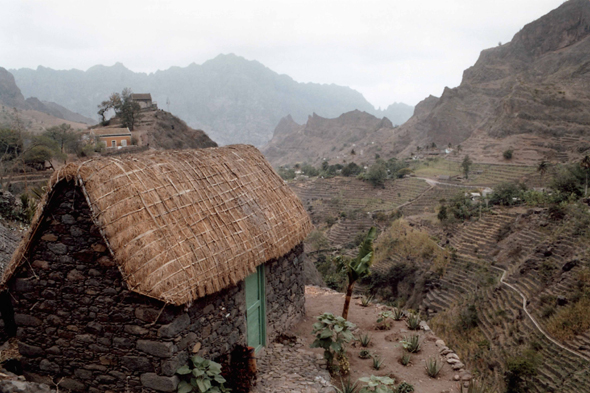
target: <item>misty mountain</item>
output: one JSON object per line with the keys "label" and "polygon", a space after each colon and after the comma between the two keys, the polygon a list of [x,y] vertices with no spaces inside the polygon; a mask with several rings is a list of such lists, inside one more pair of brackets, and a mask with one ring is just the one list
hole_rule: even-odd
{"label": "misty mountain", "polygon": [[325,117],[337,117],[343,113],[357,109],[381,117],[386,116],[395,124],[403,124],[412,114],[413,108],[407,105],[396,103],[383,110],[377,110],[358,92],[348,87],[310,83],[299,83],[286,75],[280,75],[256,61],[249,61],[233,54],[221,55],[200,65],[192,64],[186,67],[175,67],[149,74],[132,72],[120,63],[110,66],[97,65],[85,71],[75,70],[55,70],[39,66],[36,70],[28,69],[11,70],[19,86],[25,95],[57,103],[74,111],[96,119],[97,105],[113,92],[129,87],[136,93],[151,93],[160,108],[168,110],[183,119],[192,127],[202,129],[220,144],[239,143],[250,143],[260,146],[269,141],[280,119],[290,114],[296,122],[305,123],[312,112]]}

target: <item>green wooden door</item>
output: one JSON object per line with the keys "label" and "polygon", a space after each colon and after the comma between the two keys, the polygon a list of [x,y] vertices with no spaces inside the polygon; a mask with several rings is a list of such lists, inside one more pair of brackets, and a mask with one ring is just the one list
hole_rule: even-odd
{"label": "green wooden door", "polygon": [[266,327],[265,312],[264,266],[258,266],[256,272],[245,279],[246,295],[246,300],[247,338],[247,342],[248,346],[254,347],[257,353],[265,344],[265,331]]}

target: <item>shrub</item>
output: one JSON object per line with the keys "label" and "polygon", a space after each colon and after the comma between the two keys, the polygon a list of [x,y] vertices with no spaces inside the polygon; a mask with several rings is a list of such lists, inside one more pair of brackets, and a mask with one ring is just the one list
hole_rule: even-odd
{"label": "shrub", "polygon": [[419,352],[421,348],[421,344],[419,340],[419,336],[418,335],[415,335],[411,336],[405,336],[401,341],[400,339],[400,343],[404,349],[410,353],[415,353]]}
{"label": "shrub", "polygon": [[384,183],[387,178],[387,170],[386,166],[384,162],[379,160],[373,164],[368,170],[364,177],[368,181],[375,187],[383,187]]}
{"label": "shrub", "polygon": [[479,320],[477,309],[473,303],[459,313],[459,317],[457,323],[457,329],[464,332],[474,328],[478,326]]}
{"label": "shrub", "polygon": [[324,348],[324,357],[327,362],[327,366],[329,370],[332,368],[334,358],[336,354],[343,354],[345,350],[345,344],[351,341],[353,337],[351,332],[356,326],[350,322],[341,317],[336,317],[330,313],[325,313],[315,318],[319,321],[314,323],[312,332],[316,337],[310,348]]}
{"label": "shrub", "polygon": [[414,386],[406,382],[403,382],[399,384],[396,389],[396,393],[410,393],[414,392]]}
{"label": "shrub", "polygon": [[437,359],[435,358],[430,358],[426,360],[426,364],[425,367],[428,375],[432,378],[436,378],[438,375],[444,364]]}
{"label": "shrub", "polygon": [[195,355],[191,359],[192,367],[185,365],[179,368],[176,372],[182,379],[178,386],[178,393],[186,393],[194,391],[196,387],[200,393],[223,393],[231,391],[224,386],[225,380],[221,375],[221,365],[217,363]]}
{"label": "shrub", "polygon": [[505,151],[504,150],[503,155],[504,159],[509,160],[511,160],[513,157],[513,150],[511,149],[509,149]]}
{"label": "shrub", "polygon": [[523,193],[526,191],[526,186],[523,184],[518,184],[510,182],[505,182],[496,186],[490,198],[490,203],[494,205],[511,206],[522,200]]}
{"label": "shrub", "polygon": [[505,377],[506,387],[508,392],[519,393],[528,391],[528,385],[531,378],[537,374],[537,368],[540,362],[539,356],[530,351],[526,351],[523,355],[511,357],[506,360],[506,368]]}
{"label": "shrub", "polygon": [[341,172],[342,176],[351,177],[353,177],[359,175],[363,170],[364,169],[352,161],[351,163],[350,163],[343,167]]}
{"label": "shrub", "polygon": [[359,358],[363,359],[367,359],[371,357],[371,352],[365,349],[364,349],[359,352]]}
{"label": "shrub", "polygon": [[559,309],[554,315],[550,317],[547,327],[548,332],[553,336],[559,340],[569,340],[582,333],[590,329],[590,313],[587,312],[590,310],[590,298],[584,297],[577,301]]}
{"label": "shrub", "polygon": [[372,392],[381,393],[393,393],[394,384],[395,382],[392,378],[386,377],[379,377],[372,375],[368,377],[359,378],[359,381],[367,384],[358,393],[368,393]]}
{"label": "shrub", "polygon": [[281,166],[282,167],[279,167],[277,171],[280,176],[285,180],[290,180],[294,179],[296,175],[294,169],[289,168]]}

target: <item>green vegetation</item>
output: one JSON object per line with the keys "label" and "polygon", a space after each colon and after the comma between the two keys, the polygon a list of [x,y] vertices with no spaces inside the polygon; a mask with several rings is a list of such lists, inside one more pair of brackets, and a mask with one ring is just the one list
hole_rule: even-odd
{"label": "green vegetation", "polygon": [[351,258],[344,256],[338,256],[335,258],[335,262],[338,267],[345,272],[348,278],[348,282],[345,301],[342,315],[343,319],[347,319],[353,288],[357,280],[367,277],[370,273],[370,268],[373,262],[373,242],[376,236],[376,227],[371,227],[359,247],[358,253],[355,258]]}
{"label": "green vegetation", "polygon": [[506,360],[506,371],[505,375],[506,389],[506,393],[523,393],[529,391],[530,387],[531,378],[537,374],[537,369],[541,362],[540,356],[533,351],[527,350],[521,355],[511,357]]}
{"label": "green vegetation", "polygon": [[400,363],[405,366],[409,365],[411,361],[411,353],[407,352],[403,352],[400,358]]}
{"label": "green vegetation", "polygon": [[405,336],[401,341],[400,339],[400,343],[405,350],[410,353],[415,353],[419,352],[421,348],[421,344],[419,339],[419,335],[413,335],[411,336]]}
{"label": "green vegetation", "polygon": [[372,357],[372,365],[373,369],[378,370],[380,370],[383,364],[383,360],[381,359],[376,355]]}
{"label": "green vegetation", "polygon": [[397,387],[395,391],[397,393],[410,393],[414,392],[414,386],[406,382],[401,382]]}
{"label": "green vegetation", "polygon": [[179,368],[176,372],[180,376],[181,380],[178,386],[178,393],[187,393],[195,391],[202,393],[222,393],[231,391],[223,385],[226,381],[221,375],[221,365],[213,361],[197,356],[193,356],[190,360],[189,365],[185,365]]}
{"label": "green vegetation", "polygon": [[465,178],[468,179],[468,177],[471,167],[473,163],[469,156],[470,155],[466,155],[463,160],[461,164],[461,165]]}
{"label": "green vegetation", "polygon": [[425,368],[428,375],[432,378],[436,378],[438,375],[443,366],[443,363],[436,358],[431,357],[426,360]]}
{"label": "green vegetation", "polygon": [[99,109],[97,113],[101,118],[101,123],[106,126],[108,122],[105,118],[106,114],[111,110],[114,110],[115,114],[121,121],[123,127],[127,127],[133,131],[136,123],[141,117],[140,113],[141,109],[140,105],[131,99],[132,91],[128,88],[124,88],[120,94],[115,92],[110,95],[109,99],[102,102],[98,106]]}
{"label": "green vegetation", "polygon": [[372,375],[368,377],[359,378],[359,381],[364,383],[367,385],[360,389],[359,393],[393,393],[393,390],[395,382],[392,378],[386,377],[379,377]]}
{"label": "green vegetation", "polygon": [[511,160],[513,157],[513,149],[508,149],[503,152],[503,155],[504,159],[509,160]]}
{"label": "green vegetation", "polygon": [[359,358],[363,359],[367,359],[371,358],[371,354],[369,350],[364,349],[359,352]]}
{"label": "green vegetation", "polygon": [[330,313],[325,313],[315,318],[319,321],[314,323],[312,332],[316,337],[314,341],[311,345],[311,348],[320,348],[324,349],[324,357],[327,362],[327,366],[328,370],[332,371],[334,367],[333,361],[337,356],[342,364],[341,360],[345,355],[345,344],[351,341],[353,338],[351,331],[357,327],[342,317],[336,317]]}
{"label": "green vegetation", "polygon": [[372,337],[367,333],[365,334],[364,334],[359,337],[359,341],[362,347],[367,347],[370,345]]}
{"label": "green vegetation", "polygon": [[407,320],[406,323],[407,327],[411,330],[419,330],[420,328],[420,317],[417,315],[412,313],[412,314],[409,315]]}
{"label": "green vegetation", "polygon": [[341,389],[334,387],[337,393],[356,393],[357,391],[358,386],[358,382],[356,382],[352,383],[349,377],[346,381],[345,381],[341,379]]}

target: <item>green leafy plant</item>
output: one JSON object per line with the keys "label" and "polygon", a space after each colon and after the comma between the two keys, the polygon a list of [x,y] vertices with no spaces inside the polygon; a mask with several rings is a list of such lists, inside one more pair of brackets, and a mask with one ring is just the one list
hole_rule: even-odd
{"label": "green leafy plant", "polygon": [[[226,381],[221,375],[221,365],[213,361],[197,356],[193,356],[190,360],[190,363],[179,368],[176,373],[180,375],[181,380],[178,386],[178,393],[187,393],[195,391],[202,393],[221,393],[230,392],[231,390],[223,385]],[[192,368],[190,365],[192,362]]]}
{"label": "green leafy plant", "polygon": [[410,393],[414,392],[414,386],[406,382],[403,382],[399,384],[396,389],[396,393]]}
{"label": "green leafy plant", "polygon": [[358,382],[351,382],[350,378],[349,378],[345,381],[341,379],[341,389],[334,387],[337,393],[355,393],[357,392],[357,388]]}
{"label": "green leafy plant", "polygon": [[367,277],[370,273],[370,268],[373,261],[373,242],[376,236],[376,227],[371,227],[359,246],[357,256],[353,259],[343,256],[337,256],[334,260],[338,267],[348,275],[348,283],[345,301],[342,314],[343,319],[347,319],[353,288],[357,280]]}
{"label": "green leafy plant", "polygon": [[394,385],[395,381],[391,378],[387,377],[379,377],[372,375],[368,377],[359,378],[359,381],[364,383],[367,385],[360,389],[359,393],[368,393],[372,392],[377,393],[394,393]]}
{"label": "green leafy plant", "polygon": [[412,336],[405,336],[400,342],[403,348],[410,353],[416,353],[420,351],[421,345],[418,335],[414,335]]}
{"label": "green leafy plant", "polygon": [[467,392],[468,393],[487,393],[491,391],[485,385],[474,380],[471,380],[468,387]]}
{"label": "green leafy plant", "polygon": [[362,359],[367,359],[371,357],[371,355],[370,351],[366,350],[361,350],[359,353],[359,357]]}
{"label": "green leafy plant", "polygon": [[344,353],[345,349],[344,346],[354,338],[351,332],[356,326],[342,317],[336,317],[330,313],[325,313],[315,318],[319,321],[314,324],[312,334],[315,334],[316,338],[310,348],[324,348],[324,356],[327,361],[327,369],[332,370],[333,361],[336,354]]}
{"label": "green leafy plant", "polygon": [[377,356],[373,356],[372,361],[373,359],[372,365],[373,369],[378,370],[380,370],[382,366],[384,361]]}
{"label": "green leafy plant", "polygon": [[407,366],[410,364],[411,360],[411,354],[408,352],[404,352],[400,358],[400,362],[403,366]]}
{"label": "green leafy plant", "polygon": [[368,307],[371,303],[374,297],[375,296],[369,295],[363,295],[361,299],[361,306],[366,307]]}
{"label": "green leafy plant", "polygon": [[368,347],[371,341],[371,337],[368,333],[360,336],[359,341],[362,347]]}
{"label": "green leafy plant", "polygon": [[414,314],[410,314],[406,322],[407,325],[410,330],[419,330],[420,328],[420,319],[418,315]]}
{"label": "green leafy plant", "polygon": [[404,314],[403,310],[401,310],[401,309],[397,307],[393,309],[391,318],[396,321],[400,321],[403,318]]}
{"label": "green leafy plant", "polygon": [[391,324],[388,320],[392,318],[392,313],[389,311],[383,311],[378,314],[377,323],[376,329],[381,330],[387,330],[391,329]]}
{"label": "green leafy plant", "polygon": [[443,363],[437,359],[432,357],[428,359],[427,358],[425,367],[428,375],[432,378],[436,378],[438,375],[443,366]]}

